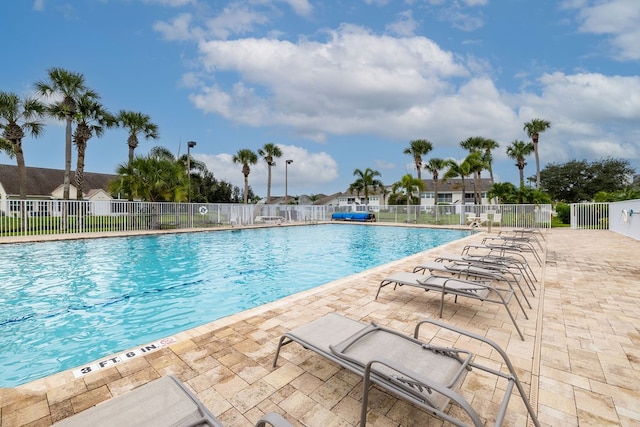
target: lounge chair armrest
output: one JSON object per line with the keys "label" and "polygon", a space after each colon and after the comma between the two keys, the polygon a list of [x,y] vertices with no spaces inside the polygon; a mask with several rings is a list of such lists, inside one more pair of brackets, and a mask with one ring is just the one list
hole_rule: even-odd
{"label": "lounge chair armrest", "polygon": [[[506,352],[496,343],[492,340],[483,336],[474,333],[434,319],[423,319],[417,323],[414,332],[414,338],[418,339],[421,326],[426,323],[455,332],[461,335],[469,337],[487,344],[496,350],[503,360],[512,376],[516,375],[515,370]],[[471,364],[472,366],[479,367],[486,370],[487,369],[476,364]]]}
{"label": "lounge chair armrest", "polygon": [[265,414],[256,424],[255,427],[265,427],[269,425],[275,427],[292,427],[292,425],[278,413],[272,413],[274,412]]}
{"label": "lounge chair armrest", "polygon": [[[368,390],[372,382],[371,375],[376,373],[374,365],[382,365],[398,373],[400,376],[395,376],[386,380],[391,382],[408,394],[414,396],[418,404],[422,401],[428,406],[439,412],[438,415],[447,420],[452,421],[442,410],[445,409],[437,407],[429,402],[429,395],[434,391],[445,396],[466,412],[476,426],[482,426],[484,425],[476,411],[473,408],[461,395],[444,385],[430,380],[415,372],[405,368],[398,364],[390,360],[382,358],[372,360],[365,366],[363,386],[365,395],[368,394]],[[363,406],[366,401],[363,394]]]}

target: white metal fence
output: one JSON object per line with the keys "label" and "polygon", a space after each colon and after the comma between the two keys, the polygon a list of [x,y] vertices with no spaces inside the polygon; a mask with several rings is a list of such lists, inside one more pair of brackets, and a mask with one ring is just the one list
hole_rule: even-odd
{"label": "white metal fence", "polygon": [[429,225],[473,226],[474,225],[500,227],[550,227],[551,209],[550,205],[479,205],[397,206],[366,206],[362,205],[345,207],[306,205],[258,205],[202,203],[167,203],[133,202],[117,200],[105,201],[21,200],[9,200],[0,211],[0,236],[82,233],[201,228],[221,226],[240,226],[244,225],[330,221],[333,213],[348,211],[366,211],[371,213],[377,222],[404,223],[413,223]]}
{"label": "white metal fence", "polygon": [[609,230],[609,203],[576,203],[570,205],[570,223],[572,229],[596,229]]}

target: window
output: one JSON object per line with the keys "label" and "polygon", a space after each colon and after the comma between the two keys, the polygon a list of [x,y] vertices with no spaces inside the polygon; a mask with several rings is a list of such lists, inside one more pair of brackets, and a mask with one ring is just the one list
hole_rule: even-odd
{"label": "window", "polygon": [[438,196],[438,203],[452,203],[453,200],[452,193],[439,193]]}

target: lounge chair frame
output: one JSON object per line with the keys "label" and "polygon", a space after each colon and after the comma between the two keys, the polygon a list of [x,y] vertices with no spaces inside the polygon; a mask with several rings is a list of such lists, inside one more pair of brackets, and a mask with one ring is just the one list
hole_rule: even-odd
{"label": "lounge chair frame", "polygon": [[[56,427],[109,427],[113,426],[124,427],[199,427],[203,426],[216,427],[225,427],[220,422],[195,396],[182,382],[172,375],[168,375],[144,385],[122,395],[115,397],[68,418],[64,419],[52,425]],[[289,423],[277,413],[267,413],[256,423],[255,427],[292,427]]]}
{"label": "lounge chair frame", "polygon": [[[438,257],[433,261],[425,261],[414,267],[413,272],[417,273],[421,272],[424,273],[428,271],[432,274],[435,272],[443,274],[449,274],[467,280],[483,280],[502,281],[507,283],[511,289],[515,291],[514,285],[518,287],[530,310],[532,307],[520,283],[524,277],[504,267],[500,269],[496,267],[490,268],[486,265],[480,265],[471,261],[463,262],[445,262],[444,258]],[[514,296],[523,312],[526,317],[528,317],[517,293],[514,292]],[[531,287],[529,291],[533,294]]]}
{"label": "lounge chair frame", "polygon": [[418,288],[427,291],[431,290],[440,293],[440,302],[439,317],[443,317],[444,300],[446,294],[455,295],[454,301],[457,302],[458,297],[463,297],[493,303],[500,304],[504,307],[521,339],[524,341],[524,337],[509,307],[510,300],[515,294],[513,289],[499,288],[490,286],[490,282],[475,281],[431,275],[424,275],[420,273],[398,272],[391,276],[386,278],[381,281],[375,299],[377,299],[382,288],[388,285],[394,284],[394,290],[399,286],[409,286]]}
{"label": "lounge chair frame", "polygon": [[[526,407],[531,420],[535,426],[540,426],[534,411],[507,355],[497,344],[489,339],[435,320],[428,319],[417,322],[413,337],[372,323],[368,325],[335,313],[330,313],[282,335],[277,346],[273,366],[276,367],[281,348],[291,342],[295,342],[363,378],[363,395],[361,404],[360,427],[366,427],[369,390],[374,384],[398,397],[411,403],[439,418],[458,426],[467,426],[469,422],[444,412],[450,403],[461,408],[476,427],[485,425],[475,408],[456,391],[470,370],[477,369],[499,377],[507,382],[494,426],[500,426],[504,420],[513,388],[517,389]],[[426,323],[490,345],[500,355],[508,372],[502,372],[475,362],[472,352],[463,349],[436,346],[419,339],[420,329]]]}

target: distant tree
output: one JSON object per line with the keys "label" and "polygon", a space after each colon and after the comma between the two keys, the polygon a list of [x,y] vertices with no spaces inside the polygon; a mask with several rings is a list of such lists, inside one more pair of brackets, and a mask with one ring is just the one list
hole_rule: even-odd
{"label": "distant tree", "polygon": [[75,173],[76,195],[76,200],[83,200],[83,189],[84,175],[85,155],[88,141],[94,136],[101,137],[104,133],[105,129],[116,126],[117,122],[116,118],[98,102],[97,98],[84,95],[77,100],[75,119],[77,123],[73,136],[73,141],[76,146],[77,152],[77,164]]}
{"label": "distant tree", "polygon": [[482,147],[481,147],[484,151],[483,156],[483,160],[487,166],[488,171],[490,176],[490,183],[493,184],[494,182],[494,178],[492,166],[493,159],[492,150],[499,148],[499,144],[495,141],[491,139],[484,138],[482,143]]}
{"label": "distant tree", "polygon": [[364,171],[357,169],[354,170],[353,175],[357,177],[356,181],[351,186],[356,186],[362,191],[365,198],[365,205],[368,205],[369,199],[370,189],[374,191],[384,187],[384,185],[381,180],[377,179],[381,174],[377,171],[373,170],[370,168],[366,168]]}
{"label": "distant tree", "polygon": [[471,174],[472,170],[472,164],[468,161],[468,157],[461,162],[457,162],[451,159],[447,161],[447,170],[443,176],[443,180],[460,177],[461,181],[462,198],[461,203],[463,205],[465,204],[466,192],[466,178]]}
{"label": "distant tree", "polygon": [[121,110],[118,114],[117,118],[119,125],[127,130],[129,134],[127,141],[128,149],[128,158],[131,162],[134,158],[134,152],[139,144],[138,135],[141,134],[146,139],[159,139],[158,126],[152,122],[150,116],[139,112]]}
{"label": "distant tree", "polygon": [[520,188],[524,188],[524,169],[527,164],[525,160],[526,156],[530,155],[534,150],[533,143],[526,143],[520,140],[513,140],[506,150],[506,153],[509,158],[516,160],[516,164],[515,164],[519,171],[520,183]]}
{"label": "distant tree", "polygon": [[416,167],[417,172],[417,176],[421,181],[422,160],[422,156],[427,154],[434,148],[431,142],[425,139],[420,139],[418,140],[412,140],[409,147],[404,150],[403,153],[412,156]]}
{"label": "distant tree", "polygon": [[249,184],[248,177],[250,173],[250,165],[254,165],[258,162],[258,158],[256,154],[252,150],[248,149],[240,149],[237,154],[233,156],[233,162],[242,165],[242,173],[244,177],[244,203],[247,204],[249,195]]}
{"label": "distant tree", "polygon": [[97,93],[90,89],[86,86],[84,76],[80,73],[73,72],[60,68],[50,68],[47,73],[47,80],[40,81],[36,82],[36,89],[39,94],[46,97],[53,97],[60,96],[62,100],[53,104],[50,111],[51,116],[57,119],[62,119],[66,122],[65,145],[65,161],[63,191],[63,200],[70,200],[70,181],[72,158],[72,126],[75,117],[78,99],[82,96],[93,98],[97,98]]}
{"label": "distant tree", "polygon": [[318,201],[320,197],[316,194],[312,194],[308,196],[308,198],[312,203],[313,206],[317,200]]}
{"label": "distant tree", "polygon": [[541,172],[541,186],[551,196],[553,200],[568,203],[574,203],[594,200],[596,194],[601,191],[611,193],[624,190],[631,184],[631,177],[635,172],[627,160],[611,158],[606,158],[590,163],[585,160],[579,161],[575,160],[560,164],[550,163]]}
{"label": "distant tree", "polygon": [[528,122],[524,123],[524,129],[533,142],[536,164],[536,189],[540,189],[541,184],[540,169],[539,152],[538,148],[539,134],[549,129],[551,125],[550,122],[539,118],[535,118]]}
{"label": "distant tree", "polygon": [[283,154],[280,148],[276,145],[272,143],[268,143],[258,150],[258,155],[264,159],[268,166],[267,198],[267,204],[271,203],[271,196],[272,166],[276,166],[275,159],[280,158]]}
{"label": "distant tree", "polygon": [[118,177],[110,184],[109,189],[113,194],[120,193],[130,194],[134,197],[144,201],[157,202],[182,202],[187,200],[187,188],[185,176],[185,169],[180,163],[168,158],[152,155],[144,157],[136,157],[128,163],[119,165],[117,172]]}
{"label": "distant tree", "polygon": [[42,133],[44,126],[39,120],[45,115],[45,105],[38,101],[32,98],[21,98],[16,94],[8,92],[0,92],[0,129],[2,132],[0,142],[0,148],[8,154],[11,158],[15,157],[17,162],[20,198],[26,200],[26,192],[27,172],[22,145],[26,132],[33,137],[37,137]]}
{"label": "distant tree", "polygon": [[517,189],[512,183],[508,182],[502,183],[494,183],[486,194],[489,199],[496,199],[499,204],[506,204],[517,203]]}
{"label": "distant tree", "polygon": [[443,159],[439,158],[432,158],[424,165],[424,169],[431,173],[434,183],[434,205],[438,205],[439,189],[439,172],[447,166],[447,162]]}
{"label": "distant tree", "polygon": [[409,208],[410,204],[413,200],[413,193],[416,191],[420,191],[424,190],[424,184],[422,180],[418,178],[414,178],[411,174],[407,174],[401,177],[400,181],[393,184],[392,188],[394,193],[400,191],[404,192],[407,198],[407,223],[410,219],[410,210]]}
{"label": "distant tree", "polygon": [[349,185],[348,191],[352,194],[355,194],[357,198],[360,198],[360,193],[364,190],[363,183],[360,181],[355,181]]}
{"label": "distant tree", "polygon": [[615,202],[629,200],[640,199],[640,189],[634,188],[630,186],[622,190],[611,192],[604,191],[600,191],[594,195],[594,202]]}

